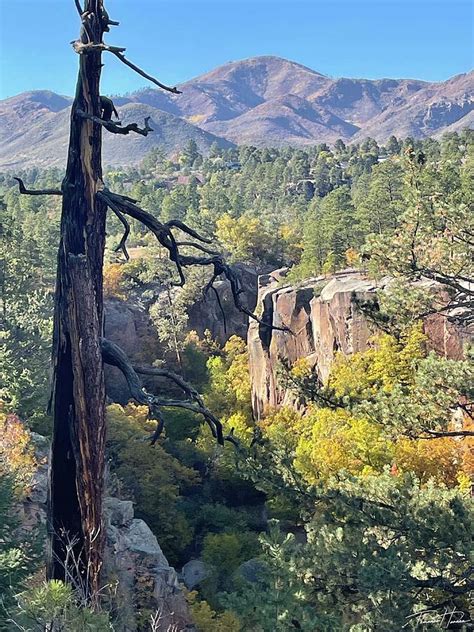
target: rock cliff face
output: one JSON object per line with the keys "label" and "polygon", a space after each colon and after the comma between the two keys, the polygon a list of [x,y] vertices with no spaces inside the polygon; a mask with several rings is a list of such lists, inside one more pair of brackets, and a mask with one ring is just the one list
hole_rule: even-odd
{"label": "rock cliff face", "polygon": [[[284,388],[277,376],[282,360],[292,365],[298,359],[305,358],[311,366],[315,368],[323,382],[327,380],[336,353],[341,352],[346,355],[366,350],[374,330],[357,306],[358,301],[376,300],[377,293],[389,283],[387,279],[376,282],[367,278],[356,270],[341,271],[331,277],[323,276],[309,279],[297,285],[285,283],[286,268],[260,277],[256,312],[263,322],[282,327],[287,327],[294,333],[269,329],[253,321],[249,324],[248,343],[252,392],[252,403],[255,416],[259,419],[270,409],[292,403],[294,398],[290,392]],[[469,333],[456,327],[441,315],[432,315],[425,320],[424,327],[429,339],[429,347],[441,354],[456,359],[462,357],[463,347],[469,338]]]}
{"label": "rock cliff face", "polygon": [[[190,618],[185,598],[178,581],[177,573],[168,563],[152,531],[144,521],[134,517],[133,502],[107,496],[104,500],[104,519],[106,527],[106,545],[103,576],[104,595],[111,594],[109,601],[111,610],[116,614],[114,628],[118,632],[136,632],[138,616],[145,612],[160,613],[157,631],[175,630],[178,632],[195,630]],[[29,495],[20,508],[22,528],[27,530],[36,527],[46,527],[46,513],[48,474],[49,440],[39,435],[32,435],[38,465]]]}
{"label": "rock cliff face", "polygon": [[[151,364],[156,358],[160,357],[160,344],[147,311],[141,305],[114,298],[108,298],[105,302],[105,322],[104,335],[122,348],[134,364]],[[129,390],[125,379],[122,374],[116,367],[106,366],[105,373],[107,396],[115,402],[126,404],[130,398]]]}
{"label": "rock cliff face", "polygon": [[[139,300],[123,300],[112,297],[105,300],[105,337],[113,341],[123,349],[134,364],[152,364],[155,360],[163,357],[163,349],[146,308]],[[188,308],[188,331],[194,330],[202,337],[207,329],[213,338],[222,346],[233,334],[245,339],[247,335],[248,317],[236,309],[228,281],[221,281],[214,283],[220,299],[222,311],[213,292],[210,292]],[[107,393],[108,397],[115,402],[126,404],[130,398],[127,384],[121,372],[115,367],[107,366],[105,371]],[[243,292],[241,296],[242,303],[252,312],[255,308],[257,296],[257,285],[258,275],[254,268],[241,264],[236,264],[242,282]],[[162,387],[162,383],[153,379],[143,380],[151,390]],[[222,310],[226,316],[224,321]]]}
{"label": "rock cliff face", "polygon": [[[244,339],[247,337],[248,317],[236,309],[228,280],[222,280],[214,284],[219,295],[223,311],[225,315],[225,322],[214,292],[209,292],[205,299],[198,301],[188,309],[189,321],[189,330],[195,330],[201,337],[206,329],[210,331],[212,338],[222,345],[234,334]],[[250,266],[242,264],[235,264],[242,283],[241,301],[252,312],[256,306],[258,277],[256,270]]]}

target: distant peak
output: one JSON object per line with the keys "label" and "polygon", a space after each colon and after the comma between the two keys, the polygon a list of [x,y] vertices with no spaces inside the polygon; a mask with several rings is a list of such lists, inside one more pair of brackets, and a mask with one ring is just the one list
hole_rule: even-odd
{"label": "distant peak", "polygon": [[310,73],[316,75],[323,77],[327,77],[326,76],[301,63],[281,57],[273,55],[263,55],[259,56],[255,56],[238,60],[229,61],[220,68],[230,65],[250,65],[265,64],[277,66],[288,66],[297,67]]}
{"label": "distant peak", "polygon": [[27,103],[25,102],[36,103],[45,108],[56,112],[69,106],[72,100],[70,97],[66,97],[49,90],[31,90],[8,98],[2,101],[4,104]]}

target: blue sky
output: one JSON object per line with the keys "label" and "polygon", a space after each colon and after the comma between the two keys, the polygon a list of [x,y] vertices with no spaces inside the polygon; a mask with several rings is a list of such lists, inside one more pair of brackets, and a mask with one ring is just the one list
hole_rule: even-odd
{"label": "blue sky", "polygon": [[[127,46],[127,56],[166,83],[176,84],[229,61],[259,55],[276,55],[297,61],[327,75],[370,78],[391,77],[408,77],[436,81],[471,69],[473,65],[473,4],[464,0],[107,0],[106,5],[112,18],[121,21],[121,26],[113,29],[106,39],[111,43]],[[73,94],[77,59],[68,43],[78,35],[78,19],[73,0],[0,0],[0,99],[31,89],[50,89],[63,94]],[[122,93],[143,87],[146,82],[108,55],[103,80],[103,93]]]}

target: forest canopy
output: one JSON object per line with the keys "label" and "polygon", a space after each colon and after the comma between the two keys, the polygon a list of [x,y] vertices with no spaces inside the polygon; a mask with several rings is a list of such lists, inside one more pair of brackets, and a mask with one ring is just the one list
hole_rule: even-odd
{"label": "forest canopy", "polygon": [[[146,344],[143,364],[169,367],[191,384],[234,442],[218,448],[201,413],[162,402],[166,428],[154,446],[143,440],[155,431],[145,406],[129,401],[129,392],[107,406],[107,455],[113,492],[135,503],[136,514],[150,525],[169,561],[178,568],[193,558],[203,561],[207,575],[187,598],[198,629],[267,632],[419,629],[426,612],[439,617],[451,611],[468,626],[472,581],[473,370],[472,351],[466,347],[462,358],[445,358],[429,350],[422,320],[434,310],[464,327],[473,326],[473,132],[466,131],[437,140],[391,139],[383,147],[370,138],[358,145],[320,145],[306,149],[241,147],[223,150],[215,147],[204,157],[193,142],[171,159],[157,147],[136,167],[105,169],[104,180],[117,194],[132,198],[161,222],[180,220],[211,240],[233,265],[244,264],[258,274],[285,267],[291,284],[350,268],[373,278],[389,277],[395,281],[379,299],[377,309],[360,305],[375,328],[368,350],[348,356],[337,355],[325,385],[303,360],[282,369],[301,406],[281,406],[256,423],[252,410],[247,341],[230,331],[223,342],[190,330],[189,315],[213,274],[208,268],[192,270],[184,287],[175,287],[176,267],[142,225],[131,218],[126,258],[122,247],[123,223],[115,216],[108,216],[104,281],[106,303],[139,304],[149,316],[155,342]],[[52,583],[38,589],[31,571],[40,564],[34,543],[15,536],[15,507],[28,493],[34,459],[31,433],[52,434],[48,407],[53,298],[56,264],[53,245],[59,242],[60,199],[22,196],[8,172],[0,174],[1,234],[0,307],[2,314],[0,361],[0,507],[0,575],[9,578],[0,588],[5,595],[0,629],[10,630],[12,617],[29,630],[33,620],[51,621],[51,603],[59,604],[56,615],[65,629],[107,629],[107,615],[78,608],[69,587]],[[53,189],[64,175],[58,169],[32,169],[18,174],[28,188]],[[446,299],[439,303],[415,281],[431,280],[441,285]],[[171,387],[168,400],[178,397]]]}

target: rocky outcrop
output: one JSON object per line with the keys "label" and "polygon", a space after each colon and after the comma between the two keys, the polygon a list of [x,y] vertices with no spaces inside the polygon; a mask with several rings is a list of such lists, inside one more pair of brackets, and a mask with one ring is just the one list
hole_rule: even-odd
{"label": "rocky outcrop", "polygon": [[[164,351],[152,322],[145,303],[141,300],[140,293],[136,292],[128,301],[111,296],[105,300],[105,336],[123,349],[133,364],[152,364],[155,360],[164,358]],[[205,296],[201,296],[188,307],[188,317],[187,330],[197,332],[201,339],[208,330],[213,339],[223,346],[231,336],[236,335],[244,339],[247,337],[248,317],[236,308],[228,280],[220,280],[214,284],[219,296],[220,306],[214,292],[210,291]],[[253,312],[256,304],[258,275],[253,267],[242,264],[235,264],[241,281],[243,290],[240,296],[243,305]],[[127,384],[121,372],[116,367],[106,366],[105,373],[107,394],[110,399],[121,404],[126,404],[130,398]],[[146,378],[143,383],[153,392],[163,386],[162,382],[153,378]],[[147,290],[158,297],[163,288],[156,284],[150,284]]]}
{"label": "rocky outcrop", "polygon": [[[340,352],[346,355],[366,350],[374,329],[357,305],[360,301],[377,300],[377,293],[390,283],[390,279],[383,279],[378,282],[369,279],[358,270],[347,270],[339,272],[332,276],[323,276],[312,278],[298,284],[285,283],[287,269],[282,269],[260,277],[256,312],[263,322],[279,327],[287,327],[292,333],[268,328],[253,321],[249,325],[248,342],[253,408],[256,418],[262,418],[270,408],[294,404],[294,395],[283,386],[278,376],[282,361],[290,365],[303,357],[317,372],[322,382],[326,381],[336,354]],[[470,334],[456,326],[438,313],[425,319],[424,327],[429,340],[430,348],[445,356],[456,359],[462,357],[464,344],[470,339]],[[435,284],[428,282],[436,292]]]}
{"label": "rocky outcrop", "polygon": [[159,613],[159,630],[193,630],[184,596],[179,583],[177,573],[168,563],[154,534],[144,521],[134,518],[133,503],[108,496],[104,502],[104,511],[107,535],[104,565],[103,582],[114,588],[113,602],[118,613],[115,629],[119,632],[131,632],[136,629],[137,612]]}
{"label": "rocky outcrop", "polygon": [[[234,334],[246,340],[248,325],[248,317],[236,309],[230,287],[230,283],[226,280],[221,280],[214,284],[218,294],[225,318],[223,316],[214,292],[210,291],[204,299],[196,301],[188,310],[189,319],[188,324],[190,330],[195,330],[201,337],[207,329],[211,334],[212,338],[222,345]],[[243,305],[251,311],[255,309],[257,298],[258,275],[254,267],[242,264],[235,264],[235,268],[239,274],[243,291],[240,297]]]}
{"label": "rocky outcrop", "polygon": [[[116,298],[107,298],[104,305],[105,313],[104,335],[122,348],[134,364],[151,364],[157,357],[161,357],[160,345],[156,331],[153,327],[150,317],[144,306],[136,302],[123,300]],[[129,389],[123,375],[116,367],[106,366],[105,373],[107,396],[113,401],[124,404],[130,399]]]}
{"label": "rocky outcrop", "polygon": [[[190,618],[185,598],[178,581],[177,573],[168,563],[154,534],[145,522],[134,517],[133,502],[107,496],[104,500],[104,520],[106,528],[106,544],[102,582],[105,587],[103,593],[114,615],[114,631],[119,632],[136,632],[139,618],[159,613],[157,630],[182,632],[195,630]],[[39,527],[45,533],[48,474],[49,441],[42,436],[33,434],[32,438],[35,449],[36,462],[38,466],[28,496],[20,508],[22,528],[28,530]]]}

